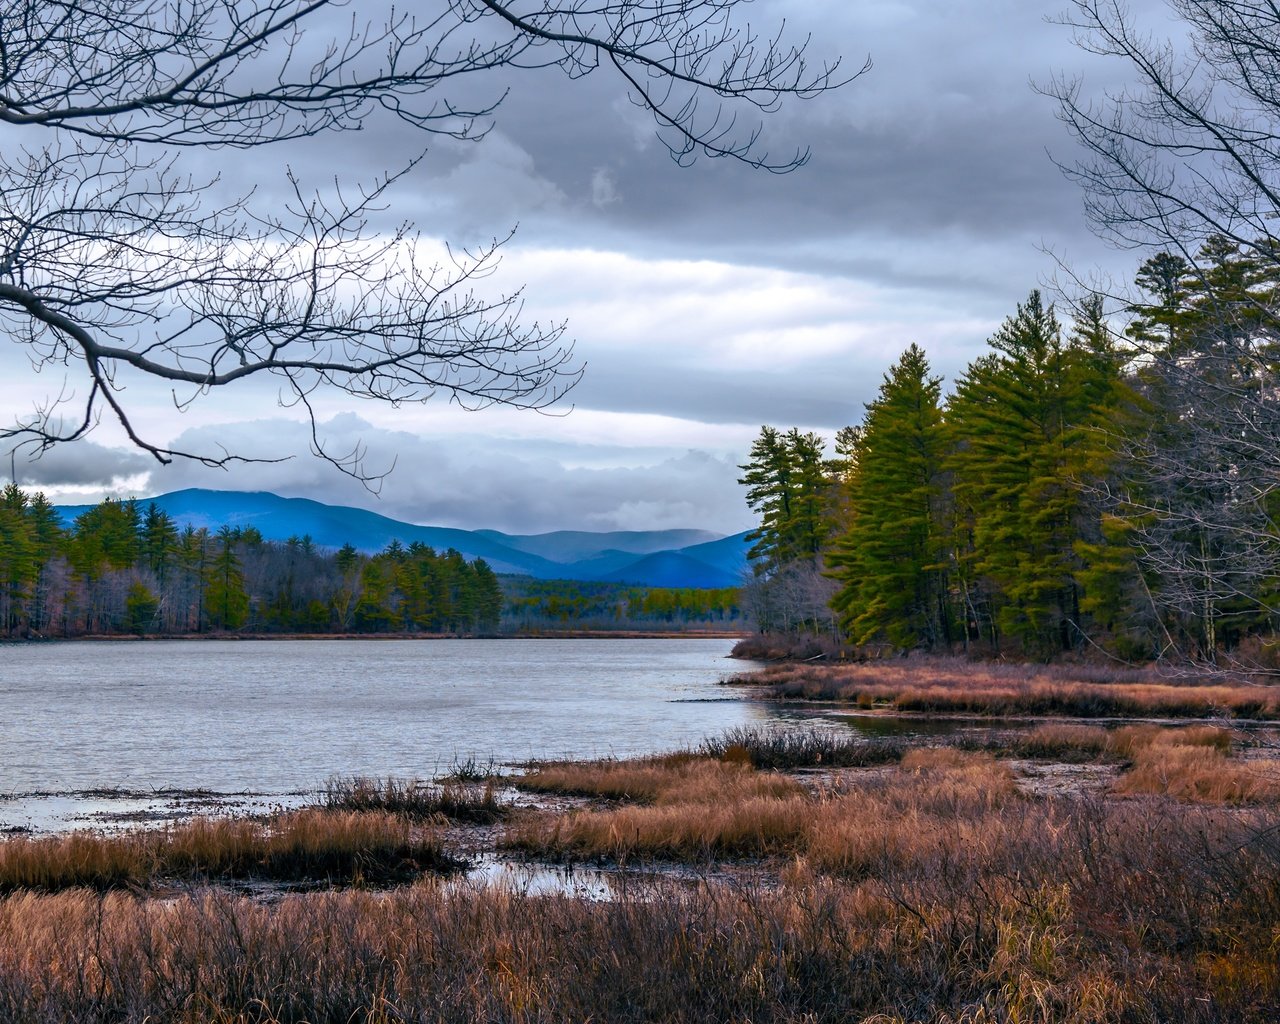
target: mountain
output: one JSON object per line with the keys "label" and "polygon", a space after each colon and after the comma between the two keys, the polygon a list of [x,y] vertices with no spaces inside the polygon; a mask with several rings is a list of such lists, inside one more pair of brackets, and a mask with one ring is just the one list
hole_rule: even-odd
{"label": "mountain", "polygon": [[[494,530],[471,531],[406,523],[364,509],[329,505],[308,499],[282,497],[272,493],[186,489],[139,501],[144,506],[152,501],[182,526],[215,530],[224,525],[257,528],[266,539],[281,541],[308,534],[316,545],[335,548],[347,543],[369,554],[383,549],[394,539],[406,545],[417,541],[439,550],[454,548],[468,558],[484,558],[496,572],[550,579],[598,580],[651,586],[720,587],[736,585],[747,565],[745,534],[723,537],[707,531],[689,529],[609,532],[561,531],[535,535],[510,535]],[[90,506],[61,506],[57,511],[70,523]]]}
{"label": "mountain", "polygon": [[475,531],[476,535],[490,537],[509,547],[560,562],[575,562],[598,557],[605,553],[635,556],[682,548],[720,539],[720,535],[706,531],[690,529],[673,529],[661,531],[621,531],[611,532],[559,531],[536,535],[509,535],[490,530]]}

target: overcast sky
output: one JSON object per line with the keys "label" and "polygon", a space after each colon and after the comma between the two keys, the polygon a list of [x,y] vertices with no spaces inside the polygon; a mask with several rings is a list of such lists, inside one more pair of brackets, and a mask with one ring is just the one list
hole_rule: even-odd
{"label": "overcast sky", "polygon": [[[1090,94],[1122,83],[1119,69],[1086,57],[1051,18],[1061,0],[762,0],[749,8],[753,25],[773,24],[783,15],[793,36],[812,32],[815,57],[841,56],[852,71],[869,55],[873,69],[840,92],[783,107],[764,128],[775,153],[811,145],[811,163],[788,176],[762,173],[722,160],[676,168],[617,83],[601,73],[575,82],[554,71],[523,75],[500,109],[492,133],[478,145],[431,140],[427,157],[395,188],[393,213],[434,238],[472,245],[517,228],[498,281],[524,290],[527,319],[566,320],[586,374],[554,415],[498,409],[468,414],[440,400],[398,410],[337,395],[316,396],[323,434],[334,447],[363,443],[370,469],[393,468],[377,498],[308,453],[307,429],[267,388],[232,388],[176,411],[167,389],[133,383],[125,395],[143,432],[183,447],[223,445],[243,455],[298,455],[289,462],[211,470],[191,463],[160,467],[105,425],[90,440],[17,467],[18,479],[61,501],[93,500],[107,494],[153,494],[188,486],[263,490],[364,507],[419,523],[513,531],[697,527],[728,533],[753,525],[735,478],[759,425],[798,426],[827,435],[859,419],[888,365],[913,341],[925,347],[936,370],[950,379],[983,350],[986,338],[1030,289],[1050,282],[1057,259],[1130,277],[1135,256],[1108,250],[1087,230],[1080,194],[1053,164],[1074,152],[1050,101],[1031,87],[1057,72],[1084,73]],[[266,203],[283,186],[286,161],[303,177],[365,179],[408,158],[424,142],[395,121],[354,136],[329,136],[296,147],[199,154],[230,188],[252,183]],[[0,356],[0,406],[21,413],[63,387],[61,373],[31,374],[19,351]],[[1158,13],[1156,0],[1135,7]]]}

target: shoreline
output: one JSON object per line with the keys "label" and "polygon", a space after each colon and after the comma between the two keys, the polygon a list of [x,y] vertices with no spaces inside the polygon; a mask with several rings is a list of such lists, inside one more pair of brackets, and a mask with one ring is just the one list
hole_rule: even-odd
{"label": "shoreline", "polygon": [[358,640],[393,641],[438,640],[545,640],[572,639],[709,639],[740,640],[748,634],[734,630],[615,630],[565,629],[528,632],[481,634],[429,633],[220,633],[134,634],[90,634],[68,637],[3,638],[0,644],[13,646],[73,643],[88,641],[138,642],[163,641],[335,641]]}

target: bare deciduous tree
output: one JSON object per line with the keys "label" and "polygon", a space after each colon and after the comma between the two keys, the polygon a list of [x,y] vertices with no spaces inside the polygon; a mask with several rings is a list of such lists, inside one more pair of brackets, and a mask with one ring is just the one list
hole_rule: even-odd
{"label": "bare deciduous tree", "polygon": [[1124,520],[1158,602],[1186,636],[1165,635],[1161,642],[1211,660],[1225,635],[1243,622],[1276,619],[1275,575],[1280,569],[1280,346],[1280,18],[1280,5],[1244,0],[1168,0],[1170,36],[1154,35],[1121,0],[1073,0],[1063,20],[1084,50],[1119,61],[1132,78],[1128,89],[1090,98],[1081,79],[1057,79],[1045,90],[1058,99],[1060,116],[1086,153],[1065,170],[1085,191],[1087,211],[1100,234],[1122,246],[1155,251],[1138,276],[1151,300],[1127,303],[1142,316],[1130,333],[1138,379],[1152,404],[1150,429],[1116,439],[1130,476],[1111,506]]}
{"label": "bare deciduous tree", "polygon": [[493,271],[502,241],[433,261],[409,224],[387,235],[370,226],[402,169],[368,185],[316,191],[291,175],[292,200],[267,213],[249,196],[218,202],[215,183],[181,173],[179,152],[190,147],[243,149],[358,128],[375,116],[393,117],[425,133],[479,141],[499,102],[468,104],[456,99],[468,79],[489,80],[496,71],[558,66],[575,79],[605,67],[620,75],[635,102],[653,114],[659,136],[681,164],[703,154],[784,172],[806,161],[803,150],[776,160],[762,147],[758,125],[737,122],[742,107],[767,115],[786,97],[810,97],[840,85],[836,65],[808,66],[804,44],[792,47],[737,23],[739,0],[433,0],[417,13],[315,0],[0,0],[0,324],[39,369],[67,367],[67,387],[0,432],[0,438],[40,449],[85,435],[104,413],[118,420],[132,441],[164,462],[181,455],[218,466],[236,454],[176,451],[136,430],[122,390],[135,375],[172,382],[179,407],[210,390],[252,377],[271,376],[283,404],[299,404],[310,414],[316,451],[350,473],[362,475],[360,453],[328,453],[316,435],[310,397],[324,387],[391,403],[419,401],[441,392],[465,406],[544,407],[572,387],[580,375],[562,326],[521,322],[519,293],[492,298],[473,286]]}
{"label": "bare deciduous tree", "polygon": [[1280,5],[1243,0],[1167,0],[1176,21],[1177,39],[1162,39],[1138,23],[1122,0],[1073,0],[1062,22],[1072,28],[1081,49],[1120,61],[1133,78],[1130,88],[1100,97],[1089,97],[1080,79],[1056,79],[1044,90],[1058,100],[1060,116],[1087,154],[1066,170],[1084,187],[1091,218],[1100,231],[1121,244],[1177,252],[1193,264],[1203,243],[1215,234],[1275,264],[1280,255],[1271,244],[1280,216]]}

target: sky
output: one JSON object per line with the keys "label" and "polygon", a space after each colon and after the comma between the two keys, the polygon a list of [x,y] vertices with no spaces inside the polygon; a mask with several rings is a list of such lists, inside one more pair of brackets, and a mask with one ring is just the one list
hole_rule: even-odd
{"label": "sky", "polygon": [[[846,87],[806,102],[791,101],[764,119],[764,137],[775,154],[811,146],[808,165],[778,176],[719,159],[677,168],[653,134],[651,121],[603,71],[574,81],[554,69],[528,72],[485,88],[512,86],[483,142],[423,139],[395,120],[374,120],[358,135],[328,135],[285,147],[188,154],[230,190],[254,187],[259,203],[282,202],[286,166],[305,181],[367,181],[428,147],[424,158],[393,187],[387,217],[412,220],[431,242],[472,247],[515,230],[491,286],[522,290],[524,318],[543,323],[565,321],[583,379],[560,404],[546,411],[462,410],[442,397],[396,408],[331,392],[314,396],[321,435],[334,451],[362,445],[368,471],[389,471],[374,492],[309,454],[309,428],[296,409],[280,408],[273,388],[253,385],[220,389],[178,410],[168,388],[129,378],[122,398],[145,436],[178,447],[287,460],[214,469],[183,460],[162,467],[105,421],[87,440],[12,463],[19,482],[64,503],[156,494],[187,487],[260,490],[360,506],[416,523],[516,532],[694,527],[729,534],[754,525],[736,477],[762,423],[826,435],[859,420],[891,363],[912,342],[924,347],[937,374],[953,380],[1031,289],[1097,270],[1127,280],[1138,258],[1099,242],[1085,221],[1081,194],[1055,164],[1076,154],[1050,100],[1035,89],[1056,74],[1082,75],[1087,94],[1124,86],[1123,70],[1084,53],[1054,19],[1066,0],[759,0],[747,10],[753,26],[785,25],[790,40],[811,34],[810,55],[873,67]],[[17,416],[80,380],[61,367],[36,374],[17,345],[0,350],[0,407]],[[1132,6],[1158,28],[1161,4],[1145,0]]]}

